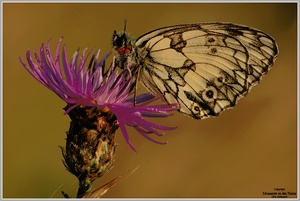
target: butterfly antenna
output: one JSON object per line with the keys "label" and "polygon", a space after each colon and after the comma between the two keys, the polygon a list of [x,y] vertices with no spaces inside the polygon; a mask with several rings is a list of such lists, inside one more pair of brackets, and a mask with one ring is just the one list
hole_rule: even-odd
{"label": "butterfly antenna", "polygon": [[124,30],[123,30],[125,33],[126,29],[127,21],[128,20],[124,19]]}

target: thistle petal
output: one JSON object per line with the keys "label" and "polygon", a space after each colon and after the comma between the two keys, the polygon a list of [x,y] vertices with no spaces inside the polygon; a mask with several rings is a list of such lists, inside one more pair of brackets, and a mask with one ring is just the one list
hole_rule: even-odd
{"label": "thistle petal", "polygon": [[161,118],[168,117],[172,111],[178,110],[178,104],[171,104],[149,105],[160,98],[149,93],[140,95],[134,98],[129,97],[134,93],[130,90],[134,89],[135,82],[130,70],[131,68],[130,64],[120,72],[115,72],[116,66],[114,57],[110,68],[105,70],[105,63],[110,54],[106,54],[102,60],[98,61],[99,49],[94,53],[90,62],[87,62],[93,50],[87,51],[85,48],[79,57],[79,50],[76,50],[69,62],[65,45],[61,49],[62,37],[56,46],[54,58],[51,52],[50,45],[50,40],[47,41],[46,45],[42,44],[39,53],[33,52],[36,62],[32,58],[29,49],[26,54],[27,64],[19,57],[21,63],[30,74],[43,85],[55,93],[68,104],[65,114],[67,114],[75,108],[79,106],[103,108],[108,107],[117,118],[122,132],[126,142],[134,151],[136,151],[129,139],[129,135],[126,129],[126,125],[134,128],[145,138],[156,143],[163,144],[167,142],[159,142],[148,135],[153,134],[161,137],[165,131],[175,129],[174,127],[163,126],[148,121],[143,117]]}

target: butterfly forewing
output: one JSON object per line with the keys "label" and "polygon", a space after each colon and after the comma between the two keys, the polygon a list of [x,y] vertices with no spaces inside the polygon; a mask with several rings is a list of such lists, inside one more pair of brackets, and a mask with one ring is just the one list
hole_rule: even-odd
{"label": "butterfly forewing", "polygon": [[216,23],[187,24],[167,27],[155,30],[144,35],[137,39],[135,44],[136,60],[139,64],[140,76],[145,86],[153,93],[157,95],[163,94],[165,100],[169,103],[180,103],[180,112],[197,119],[213,116],[217,116],[221,112],[236,105],[237,101],[248,93],[250,89],[258,83],[264,74],[268,72],[278,53],[278,49],[276,43],[272,37],[258,30],[245,26],[228,23]]}

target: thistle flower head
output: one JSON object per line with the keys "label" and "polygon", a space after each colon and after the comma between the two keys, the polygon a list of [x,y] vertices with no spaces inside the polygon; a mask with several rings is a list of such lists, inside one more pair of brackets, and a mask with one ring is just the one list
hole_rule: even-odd
{"label": "thistle flower head", "polygon": [[28,65],[20,58],[20,62],[33,77],[46,87],[55,93],[69,105],[66,108],[65,115],[77,107],[90,107],[102,110],[106,108],[112,112],[116,117],[120,128],[126,141],[133,150],[135,150],[130,142],[128,133],[126,129],[126,125],[135,128],[137,132],[146,138],[154,142],[163,144],[166,142],[160,142],[153,139],[149,134],[154,134],[159,136],[163,135],[163,131],[174,129],[174,128],[158,125],[148,121],[143,117],[165,117],[169,116],[169,112],[179,109],[177,104],[169,105],[164,104],[158,105],[149,105],[154,101],[158,99],[150,94],[143,94],[136,97],[136,99],[130,98],[132,94],[131,90],[133,89],[135,83],[130,71],[130,65],[120,72],[116,72],[115,67],[114,58],[111,67],[105,70],[105,62],[109,55],[105,55],[103,59],[98,61],[99,50],[93,55],[89,63],[87,63],[92,51],[87,52],[86,48],[79,57],[79,49],[74,54],[69,62],[65,46],[62,47],[62,51],[60,54],[62,38],[58,42],[54,56],[52,55],[49,44],[50,39],[45,46],[43,43],[38,54],[35,50],[34,54],[35,61],[31,56],[30,50],[27,51],[26,57]]}

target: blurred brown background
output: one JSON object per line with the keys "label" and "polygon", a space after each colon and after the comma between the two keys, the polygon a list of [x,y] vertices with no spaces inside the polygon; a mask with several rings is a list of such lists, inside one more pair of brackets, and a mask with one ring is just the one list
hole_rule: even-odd
{"label": "blurred brown background", "polygon": [[127,31],[136,37],[154,29],[166,26],[187,23],[217,21],[223,21],[242,24],[260,29],[274,37],[278,43],[280,52],[273,68],[258,86],[254,87],[249,95],[241,100],[233,110],[228,110],[218,117],[200,121],[194,120],[178,113],[168,119],[155,121],[170,126],[178,126],[177,130],[168,132],[161,140],[167,140],[169,145],[157,145],[141,137],[137,132],[129,129],[131,140],[138,152],[134,153],[125,142],[119,129],[117,133],[118,146],[115,167],[106,175],[95,182],[95,186],[99,186],[122,174],[139,166],[135,172],[110,190],[104,197],[154,197],[173,198],[177,197],[200,198],[270,198],[262,192],[274,192],[274,188],[285,188],[287,192],[297,192],[297,71],[297,9],[296,4],[226,3],[95,3],[3,3],[3,44],[4,100],[3,161],[3,197],[8,198],[53,198],[62,197],[60,191],[65,191],[72,197],[76,196],[77,181],[75,177],[66,171],[61,161],[62,157],[59,147],[65,145],[64,137],[69,125],[69,117],[62,114],[65,103],[54,94],[36,81],[20,64],[18,57],[25,58],[26,49],[39,49],[42,42],[52,38],[51,45],[53,51],[59,38],[64,35],[63,43],[66,44],[69,59],[78,47],[101,48],[103,54],[111,50],[111,39],[113,31],[123,29],[125,18],[127,22]]}

